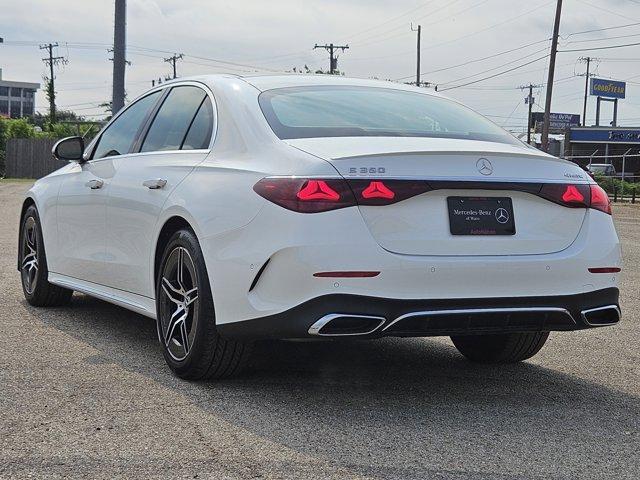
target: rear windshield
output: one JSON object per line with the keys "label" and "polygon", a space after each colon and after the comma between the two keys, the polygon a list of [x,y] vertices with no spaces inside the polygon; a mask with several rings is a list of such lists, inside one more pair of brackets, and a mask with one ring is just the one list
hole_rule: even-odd
{"label": "rear windshield", "polygon": [[358,136],[380,136],[431,137],[490,141],[518,145],[523,145],[515,137],[477,113],[453,101],[432,95],[387,88],[348,86],[311,86],[274,89],[263,92],[259,97],[260,106],[269,124],[277,136],[282,139]]}

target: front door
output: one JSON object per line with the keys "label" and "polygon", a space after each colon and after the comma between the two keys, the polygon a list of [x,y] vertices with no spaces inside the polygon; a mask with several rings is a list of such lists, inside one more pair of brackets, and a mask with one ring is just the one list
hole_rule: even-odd
{"label": "front door", "polygon": [[113,175],[113,166],[109,158],[101,161],[73,165],[70,170],[64,174],[65,178],[59,191],[57,205],[57,245],[58,253],[55,257],[55,262],[49,266],[52,272],[96,283],[102,283],[104,279],[104,259],[106,244],[105,237],[106,205],[109,183]]}
{"label": "front door", "polygon": [[116,171],[115,166],[126,159],[136,143],[143,128],[153,108],[160,99],[162,92],[156,91],[131,104],[110,123],[89,149],[92,152],[88,161],[73,166],[65,175],[65,179],[58,194],[57,211],[58,251],[57,260],[50,271],[78,279],[104,285],[110,284],[105,266],[106,252],[106,206]]}

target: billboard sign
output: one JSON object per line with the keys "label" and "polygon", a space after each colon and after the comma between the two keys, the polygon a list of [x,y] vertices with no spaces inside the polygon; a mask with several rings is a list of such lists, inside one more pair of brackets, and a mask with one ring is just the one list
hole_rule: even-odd
{"label": "billboard sign", "polygon": [[612,143],[640,144],[640,129],[628,128],[579,128],[571,130],[571,143],[603,143],[601,144]]}
{"label": "billboard sign", "polygon": [[[564,133],[567,127],[576,127],[580,125],[581,116],[577,114],[559,113],[552,113],[550,115],[550,133]],[[536,132],[541,132],[544,119],[544,112],[532,112],[532,123],[534,124]]]}
{"label": "billboard sign", "polygon": [[607,79],[591,78],[590,85],[590,94],[594,96],[612,98],[617,98],[624,99],[626,91],[626,83],[624,82],[609,80]]}

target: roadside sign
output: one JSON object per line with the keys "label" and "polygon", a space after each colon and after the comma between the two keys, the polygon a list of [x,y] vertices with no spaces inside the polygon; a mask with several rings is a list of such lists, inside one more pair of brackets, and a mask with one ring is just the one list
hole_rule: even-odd
{"label": "roadside sign", "polygon": [[624,99],[626,91],[626,83],[624,82],[611,80],[607,79],[591,78],[590,87],[590,94],[594,96],[610,98],[619,98]]}
{"label": "roadside sign", "polygon": [[[550,133],[565,133],[566,128],[579,126],[580,122],[581,116],[577,114],[559,113],[550,113]],[[535,126],[536,133],[541,131],[544,118],[544,112],[532,112],[532,122]]]}

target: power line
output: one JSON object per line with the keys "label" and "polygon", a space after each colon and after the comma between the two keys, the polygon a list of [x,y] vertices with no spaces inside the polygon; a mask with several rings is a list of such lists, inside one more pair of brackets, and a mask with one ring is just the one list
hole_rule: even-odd
{"label": "power line", "polygon": [[572,41],[567,42],[566,46],[567,45],[578,43],[599,42],[616,39],[627,38],[636,37],[640,36],[640,34],[630,34],[628,35],[623,35],[603,38],[593,39],[578,40]]}
{"label": "power line", "polygon": [[640,41],[636,43],[624,44],[599,47],[585,48],[574,49],[562,50],[558,50],[559,53],[577,52],[586,51],[603,50],[607,49],[611,49],[627,47],[640,45]]}
{"label": "power line", "polygon": [[350,35],[351,40],[355,37],[359,36],[364,33],[374,30],[382,26],[386,25],[395,21],[425,7],[430,5],[435,2],[435,0],[431,0],[402,14],[385,21],[380,24],[365,29]]}
{"label": "power line", "polygon": [[[360,46],[371,44],[386,40],[385,38],[380,39],[377,37],[383,36],[400,29],[404,28],[404,25],[399,25],[388,30],[378,33],[366,36],[355,42],[350,43]],[[446,4],[429,12],[428,15],[423,16],[413,20],[417,21],[429,16],[431,16],[436,13],[452,6],[456,3],[460,2],[462,0],[452,0]],[[367,42],[370,38],[376,38],[376,40],[371,41]],[[401,35],[406,33],[407,32],[402,32]],[[489,0],[482,0],[487,1]]]}
{"label": "power line", "polygon": [[524,56],[515,60],[510,61],[492,68],[469,75],[447,82],[438,85],[447,85],[459,82],[473,77],[497,70],[504,67],[515,63],[532,56],[541,53],[542,51],[546,51],[546,47],[543,49],[541,49]]}
{"label": "power line", "polygon": [[576,32],[571,33],[566,36],[566,37],[561,35],[561,38],[568,38],[575,35],[579,35],[584,34],[610,30],[614,29],[625,28],[640,25],[640,22],[634,22],[636,23],[632,23],[623,25],[594,29]]}
{"label": "power line", "polygon": [[445,45],[456,42],[460,40],[465,39],[501,26],[528,15],[549,5],[556,0],[551,0],[539,6],[515,16],[487,27],[456,38],[435,44],[433,44],[424,49],[433,49]]}
{"label": "power line", "polygon": [[501,72],[497,73],[496,74],[479,79],[463,84],[445,88],[443,89],[438,89],[438,91],[445,91],[459,88],[464,87],[490,79],[518,69],[536,62],[545,58],[549,57],[549,53],[545,55],[525,63]]}
{"label": "power line", "polygon": [[578,0],[578,1],[591,7],[617,16],[628,20],[632,20],[637,21],[637,19],[632,18],[627,15],[624,15],[605,8],[592,4],[591,3],[584,0]]}
{"label": "power line", "polygon": [[[481,61],[496,57],[526,48],[541,43],[550,41],[550,37],[546,39],[542,40],[504,51],[495,54],[472,60],[467,61],[462,63],[434,70],[425,72],[421,72],[422,75],[426,75],[440,72],[449,70]],[[408,76],[394,79],[398,81],[410,78],[412,76]]]}

